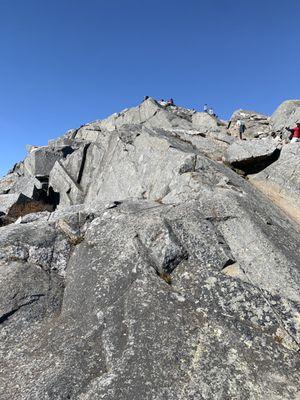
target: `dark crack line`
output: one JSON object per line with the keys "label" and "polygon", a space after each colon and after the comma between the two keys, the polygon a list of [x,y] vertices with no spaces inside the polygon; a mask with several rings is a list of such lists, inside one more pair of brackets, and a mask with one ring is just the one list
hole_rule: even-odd
{"label": "dark crack line", "polygon": [[37,302],[40,298],[45,296],[45,294],[36,294],[38,295],[34,295],[30,296],[33,298],[27,302],[21,305],[7,313],[6,313],[0,317],[0,324],[4,323],[6,321],[13,315],[22,308],[33,303]]}
{"label": "dark crack line", "polygon": [[86,162],[87,152],[89,148],[91,143],[88,143],[88,144],[84,146],[80,168],[78,175],[77,182],[78,186],[81,182],[85,165]]}

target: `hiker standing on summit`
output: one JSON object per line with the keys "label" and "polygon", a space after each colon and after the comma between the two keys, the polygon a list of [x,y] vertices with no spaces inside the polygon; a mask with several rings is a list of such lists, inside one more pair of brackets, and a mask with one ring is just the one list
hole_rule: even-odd
{"label": "hiker standing on summit", "polygon": [[290,140],[291,138],[291,143],[299,142],[300,140],[300,122],[297,122],[295,128],[290,128],[286,127],[286,129],[292,134],[289,137]]}

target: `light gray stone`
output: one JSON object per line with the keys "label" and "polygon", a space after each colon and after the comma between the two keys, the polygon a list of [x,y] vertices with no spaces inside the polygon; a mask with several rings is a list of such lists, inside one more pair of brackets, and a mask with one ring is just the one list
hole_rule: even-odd
{"label": "light gray stone", "polygon": [[65,157],[67,152],[67,154],[71,152],[70,148],[57,149],[45,146],[43,147],[39,147],[31,151],[24,161],[25,173],[31,176],[39,176],[44,177],[49,175],[56,161],[57,161]]}
{"label": "light gray stone", "polygon": [[299,185],[300,181],[298,172],[300,152],[300,143],[291,143],[283,146],[279,159],[267,168],[255,175],[251,176],[251,182],[262,191],[276,204],[281,208],[293,219],[298,222],[300,222],[300,209],[298,205],[300,192],[299,189]]}
{"label": "light gray stone", "polygon": [[275,131],[282,131],[286,127],[294,127],[295,124],[300,121],[300,100],[288,100],[283,102],[271,116],[271,125]]}
{"label": "light gray stone", "polygon": [[9,192],[10,194],[13,193],[21,193],[28,197],[33,199],[36,200],[44,199],[46,196],[46,188],[43,188],[43,184],[37,179],[34,177],[29,177],[20,177],[11,188]]}
{"label": "light gray stone", "polygon": [[0,179],[0,194],[8,194],[11,189],[16,182],[18,181],[19,177],[20,176],[16,173],[12,172],[13,173],[10,173],[4,177]]}
{"label": "light gray stone", "polygon": [[[300,252],[299,219],[274,198],[261,193],[263,187],[272,186],[293,201],[295,211],[299,199],[297,173],[299,144],[284,145],[277,162],[273,158],[278,143],[268,138],[238,142],[227,133],[222,121],[208,120],[201,113],[175,106],[164,108],[151,98],[139,106],[116,114],[105,120],[92,122],[66,134],[60,139],[51,142],[50,147],[55,153],[68,139],[73,152],[56,160],[49,173],[49,193],[59,195],[58,208],[52,212],[36,212],[19,218],[17,222],[0,228],[0,387],[3,400],[95,400],[188,400],[234,399],[239,400],[295,400],[299,392],[300,296]],[[227,156],[231,163],[259,163],[262,157],[273,164],[246,180],[220,161],[228,147]],[[268,118],[248,112],[255,136],[260,126],[269,129]],[[19,169],[2,185],[10,190],[13,185],[24,187],[23,173]]]}

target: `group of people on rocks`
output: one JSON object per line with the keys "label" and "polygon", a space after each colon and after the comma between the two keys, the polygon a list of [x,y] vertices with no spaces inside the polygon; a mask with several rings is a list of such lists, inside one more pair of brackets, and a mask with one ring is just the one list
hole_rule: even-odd
{"label": "group of people on rocks", "polygon": [[[163,99],[159,100],[158,102],[161,106],[166,107],[171,106],[175,106],[174,100],[171,97],[170,99],[166,101]],[[144,101],[150,98],[148,97],[150,96],[145,96],[144,99]]]}
{"label": "group of people on rocks", "polygon": [[172,106],[176,105],[174,103],[174,101],[171,97],[170,99],[166,101],[163,99],[162,98],[159,102],[160,105],[164,107]]}
{"label": "group of people on rocks", "polygon": [[215,110],[211,107],[207,107],[209,106],[206,104],[204,104],[203,108],[203,112],[207,113],[212,116],[216,118],[218,117],[214,111]]}
{"label": "group of people on rocks", "polygon": [[[292,128],[288,127],[284,128],[290,132],[289,139],[291,143],[300,142],[300,122],[296,122],[296,127]],[[239,139],[243,141],[243,134],[244,134],[246,130],[246,126],[243,120],[237,118],[235,126],[237,127],[239,135]],[[215,118],[219,118],[218,117],[214,111],[214,109],[206,104],[204,104],[203,108],[203,112]],[[166,101],[163,99],[159,100],[158,103],[165,108],[171,106],[175,106],[175,104],[173,98],[170,98],[170,99]],[[229,129],[231,125],[232,121],[230,120],[227,126],[227,129]],[[145,96],[144,101],[150,98],[149,97],[149,96]]]}

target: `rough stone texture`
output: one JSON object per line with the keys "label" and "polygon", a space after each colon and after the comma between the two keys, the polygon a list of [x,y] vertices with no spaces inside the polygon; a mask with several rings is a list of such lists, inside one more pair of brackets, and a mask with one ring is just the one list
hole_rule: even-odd
{"label": "rough stone texture", "polygon": [[13,186],[18,180],[20,178],[18,174],[13,172],[0,179],[0,194],[8,194],[11,189]]}
{"label": "rough stone texture", "polygon": [[39,180],[34,177],[20,177],[9,190],[9,193],[21,193],[28,197],[33,199],[35,200],[39,200],[43,198],[46,194],[45,190],[43,190],[43,185]]}
{"label": "rough stone texture", "polygon": [[248,139],[262,137],[270,136],[271,132],[270,123],[270,118],[265,115],[252,111],[239,109],[233,113],[230,119],[231,123],[229,130],[230,134],[237,137],[239,136],[238,129],[236,125],[237,120],[242,120],[245,124],[246,129],[243,135],[243,137]]}
{"label": "rough stone texture", "polygon": [[296,123],[300,121],[300,100],[288,100],[283,102],[271,116],[271,125],[275,131],[282,131],[286,127],[294,127]]}
{"label": "rough stone texture", "polygon": [[31,176],[48,176],[56,161],[62,158],[72,150],[69,148],[58,149],[44,146],[46,147],[39,147],[31,151],[24,161],[25,172]]}
{"label": "rough stone texture", "polygon": [[[66,140],[75,140],[72,153],[56,161],[50,172],[48,191],[59,195],[59,207],[53,212],[38,212],[21,217],[13,224],[0,228],[0,382],[1,400],[92,400],[96,399],[115,400],[226,400],[295,400],[299,394],[300,292],[300,248],[299,221],[291,219],[286,209],[263,194],[252,184],[216,159],[230,144],[221,122],[205,132],[192,126],[197,113],[174,106],[165,109],[150,98],[137,107],[81,127],[50,143],[50,147],[60,146]],[[296,169],[289,168],[290,163],[297,163],[299,144],[283,146],[279,159],[260,173],[251,177],[251,182],[266,181],[265,174],[275,180],[286,169],[285,175],[278,185],[298,202],[299,196]],[[260,139],[235,145],[238,160],[250,159],[274,155],[273,142]],[[215,138],[217,134],[223,135],[225,142]],[[2,180],[3,187],[11,184]]]}
{"label": "rough stone texture", "polygon": [[273,164],[259,173],[251,177],[251,181],[264,192],[289,215],[296,220],[300,222],[300,207],[298,207],[300,191],[300,181],[298,171],[300,167],[300,163],[299,159],[300,155],[300,143],[291,143],[284,146],[281,151],[280,158]]}
{"label": "rough stone texture", "polygon": [[194,128],[198,129],[201,133],[205,133],[210,132],[217,129],[219,125],[218,124],[218,120],[214,117],[204,112],[198,112],[192,115],[192,124]]}

